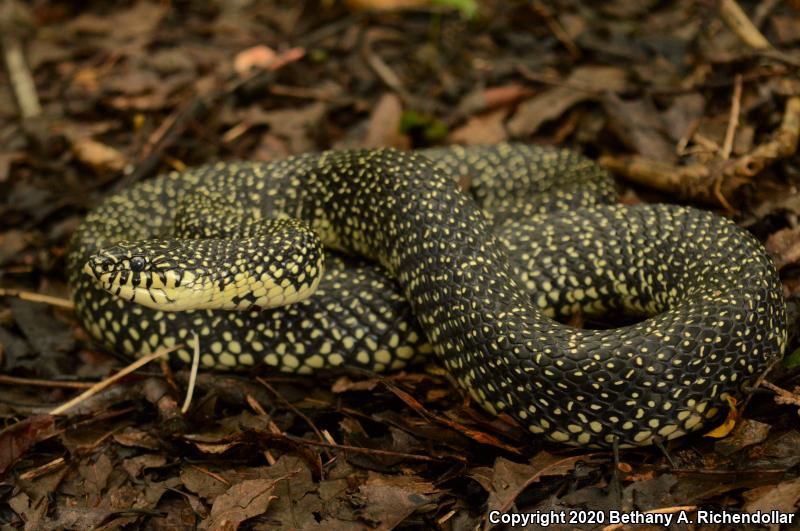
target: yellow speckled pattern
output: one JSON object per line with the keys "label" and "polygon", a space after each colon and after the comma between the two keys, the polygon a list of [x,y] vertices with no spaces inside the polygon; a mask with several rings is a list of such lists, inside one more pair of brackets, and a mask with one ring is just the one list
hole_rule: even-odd
{"label": "yellow speckled pattern", "polygon": [[[331,366],[352,365],[379,371],[398,368],[433,351],[465,391],[490,412],[509,414],[533,432],[567,444],[597,447],[650,444],[655,437],[670,439],[699,428],[722,411],[726,394],[737,396],[785,347],[785,309],[775,268],[758,242],[731,222],[707,212],[668,205],[597,205],[614,198],[610,177],[586,159],[566,151],[501,143],[496,146],[436,149],[421,154],[384,150],[327,152],[267,163],[224,163],[166,175],[114,195],[90,213],[75,235],[68,265],[77,310],[88,331],[107,347],[129,355],[143,355],[163,345],[187,344],[175,354],[188,361],[195,331],[200,336],[201,362],[208,367],[240,367],[263,362],[289,372],[308,373]],[[611,310],[644,317],[640,323],[612,330],[583,330],[559,324],[551,317],[575,314],[602,315]],[[228,301],[207,309],[169,312],[167,303],[186,284],[203,286],[196,298]],[[260,312],[249,308],[263,299],[234,287],[252,285],[257,276],[265,293],[280,285],[273,295],[295,304]],[[318,251],[319,244],[379,263],[389,275],[376,265]],[[146,306],[130,302],[136,287],[154,287],[161,295],[140,294]],[[473,199],[458,189],[458,181],[468,182]]]}

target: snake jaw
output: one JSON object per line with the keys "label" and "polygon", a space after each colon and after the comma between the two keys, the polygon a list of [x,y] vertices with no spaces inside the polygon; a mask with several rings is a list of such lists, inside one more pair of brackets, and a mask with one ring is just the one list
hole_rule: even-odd
{"label": "snake jaw", "polygon": [[317,254],[316,260],[303,264],[299,256],[289,255],[289,248],[272,251],[276,261],[265,260],[264,264],[251,268],[243,268],[233,262],[209,271],[203,263],[184,259],[167,260],[153,250],[162,250],[160,242],[146,244],[123,244],[108,248],[92,256],[84,265],[83,272],[90,277],[95,285],[118,298],[156,310],[174,312],[194,310],[238,310],[267,309],[285,306],[304,300],[316,291],[324,268],[324,254]]}
{"label": "snake jaw", "polygon": [[[93,258],[84,265],[83,273],[89,276],[97,286],[108,292],[113,294],[122,299],[155,309],[169,309],[174,300],[170,298],[167,291],[161,288],[152,286],[150,288],[144,287],[145,283],[140,280],[139,285],[135,285],[130,276],[124,272],[109,270],[104,272],[101,260]],[[127,282],[121,281],[123,277],[129,277]]]}

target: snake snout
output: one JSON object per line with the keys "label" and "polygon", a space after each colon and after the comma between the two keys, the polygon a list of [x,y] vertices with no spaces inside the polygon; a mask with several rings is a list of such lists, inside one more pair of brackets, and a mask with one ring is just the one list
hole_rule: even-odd
{"label": "snake snout", "polygon": [[103,255],[94,255],[85,264],[83,271],[94,279],[99,279],[101,275],[112,272],[117,262],[111,257]]}

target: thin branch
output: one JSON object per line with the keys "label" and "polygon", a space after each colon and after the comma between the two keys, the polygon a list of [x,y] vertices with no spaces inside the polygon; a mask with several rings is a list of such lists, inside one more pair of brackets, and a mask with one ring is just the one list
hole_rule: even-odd
{"label": "thin branch", "polygon": [[0,297],[6,296],[20,298],[18,299],[47,304],[71,310],[74,310],[74,304],[69,300],[57,297],[40,294],[34,292],[30,292],[22,290],[0,288]]}
{"label": "thin branch", "polygon": [[741,105],[742,85],[742,78],[741,74],[736,74],[730,112],[729,120],[723,145],[721,155],[723,159],[729,159],[731,154],[736,130],[739,124],[739,118]]}
{"label": "thin branch", "polygon": [[721,18],[743,43],[752,48],[758,50],[764,50],[773,48],[771,44],[751,21],[735,0],[719,0],[718,9]]}
{"label": "thin branch", "polygon": [[103,390],[109,387],[122,378],[150,362],[182,347],[184,345],[179,345],[169,348],[161,348],[149,355],[142,357],[108,378],[99,382],[73,399],[60,406],[55,408],[48,413],[51,415],[60,415]]}

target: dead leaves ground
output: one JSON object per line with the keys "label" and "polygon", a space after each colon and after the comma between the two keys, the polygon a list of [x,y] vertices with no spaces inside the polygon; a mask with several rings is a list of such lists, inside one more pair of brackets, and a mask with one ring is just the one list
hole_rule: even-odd
{"label": "dead leaves ground", "polygon": [[[300,529],[482,528],[489,510],[595,509],[672,511],[676,506],[795,512],[800,501],[797,350],[800,174],[795,153],[800,129],[800,6],[795,2],[734,2],[481,2],[475,19],[450,9],[447,2],[371,13],[374,2],[193,2],[169,3],[141,0],[120,5],[60,2],[2,3],[3,49],[21,48],[24,64],[4,71],[0,93],[0,282],[7,293],[39,294],[34,301],[5,297],[0,305],[0,417],[0,523],[17,528]],[[301,379],[262,373],[238,375],[201,374],[189,412],[180,413],[188,378],[185,371],[153,363],[55,418],[49,412],[122,365],[94,348],[68,309],[41,303],[66,299],[62,262],[69,237],[88,207],[113,190],[168,169],[222,159],[270,159],[326,147],[419,146],[453,142],[495,142],[507,139],[569,145],[602,161],[627,183],[621,199],[697,203],[730,215],[764,241],[782,272],[793,346],[746,407],[734,433],[720,440],[692,436],[668,447],[669,458],[654,448],[623,452],[617,467],[611,454],[566,449],[532,439],[503,419],[490,418],[463,401],[434,366],[384,377],[350,372]]]}

